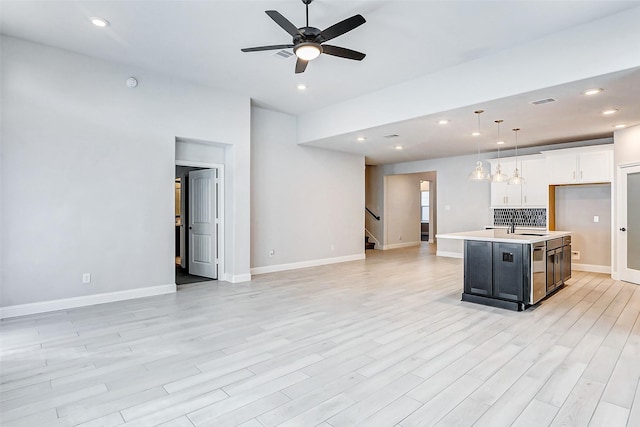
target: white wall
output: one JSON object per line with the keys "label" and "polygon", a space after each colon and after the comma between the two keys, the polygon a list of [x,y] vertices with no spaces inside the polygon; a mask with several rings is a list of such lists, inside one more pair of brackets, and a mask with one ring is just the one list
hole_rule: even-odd
{"label": "white wall", "polygon": [[[231,144],[234,149],[233,233],[228,238],[232,247],[228,267],[234,276],[249,275],[249,198],[250,102],[248,98],[183,82],[144,70],[107,62],[4,36],[2,42],[2,267],[1,307],[174,284],[174,196],[175,138],[180,137]],[[132,75],[138,78],[139,86],[133,90],[124,86],[125,79]],[[86,272],[92,273],[92,284],[81,284],[81,275]]]}
{"label": "white wall", "polygon": [[364,258],[364,179],[365,169],[363,156],[349,154],[296,145],[296,120],[294,116],[254,107],[252,111],[251,129],[252,133],[251,218],[252,243],[251,248],[251,264],[253,274],[305,266],[317,263]]}
{"label": "white wall", "polygon": [[640,125],[616,131],[614,133],[614,164],[616,167],[621,165],[640,162]]}
{"label": "white wall", "polygon": [[[583,265],[593,270],[593,267],[611,267],[611,184],[593,184],[591,185],[572,185],[555,187],[555,217],[557,230],[570,230],[572,234],[572,251],[580,251],[580,259],[572,262]],[[594,215],[599,217],[599,222],[593,222]],[[609,270],[606,268],[594,270],[596,271]]]}
{"label": "white wall", "polygon": [[[639,7],[538,39],[528,44],[505,50],[496,54],[423,76],[419,78],[315,111],[300,116],[299,142],[307,142],[413,118],[527,92],[636,67],[638,63],[636,52],[640,43],[640,32],[637,28],[640,17]],[[592,53],[598,52],[596,61]],[[472,80],[468,78],[472,75],[477,77]]]}

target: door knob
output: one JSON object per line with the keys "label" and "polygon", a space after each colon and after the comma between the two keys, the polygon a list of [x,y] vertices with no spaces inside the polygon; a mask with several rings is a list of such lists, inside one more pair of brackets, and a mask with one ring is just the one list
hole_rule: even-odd
{"label": "door knob", "polygon": [[192,230],[192,226],[189,226],[189,230]]}
{"label": "door knob", "polygon": [[627,230],[625,229],[627,228],[624,227],[620,228],[620,230],[621,231],[625,232]]}

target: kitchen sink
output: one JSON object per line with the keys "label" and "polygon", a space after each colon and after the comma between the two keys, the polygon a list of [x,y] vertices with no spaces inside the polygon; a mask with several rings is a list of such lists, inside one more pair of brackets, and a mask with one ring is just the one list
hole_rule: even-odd
{"label": "kitchen sink", "polygon": [[549,234],[533,233],[515,233],[516,235],[531,236],[545,236]]}

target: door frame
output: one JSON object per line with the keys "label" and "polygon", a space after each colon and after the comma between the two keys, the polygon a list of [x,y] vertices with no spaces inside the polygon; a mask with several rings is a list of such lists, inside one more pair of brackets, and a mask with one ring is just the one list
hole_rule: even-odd
{"label": "door frame", "polygon": [[[623,193],[622,182],[626,175],[625,170],[634,167],[640,167],[640,162],[630,163],[620,164],[617,166],[615,188],[616,199],[615,208],[616,212],[615,219],[615,225],[612,230],[615,237],[615,245],[611,245],[616,249],[616,270],[614,279],[618,280],[622,280],[623,270],[627,268],[623,263],[623,259],[621,255],[622,250],[626,250],[623,246],[620,236],[619,228],[623,225],[620,224],[622,208],[622,200],[627,197]],[[637,282],[629,282],[633,284]]]}
{"label": "door frame", "polygon": [[[216,205],[218,216],[218,228],[216,238],[217,239],[211,243],[217,246],[218,250],[212,253],[217,253],[218,259],[218,269],[217,280],[222,280],[226,277],[225,256],[225,241],[224,232],[225,228],[224,207],[224,165],[220,164],[196,161],[176,160],[175,163],[176,166],[197,167],[207,169],[217,169],[217,173],[218,189],[217,194],[212,195],[216,198]],[[214,186],[211,190],[215,192]]]}

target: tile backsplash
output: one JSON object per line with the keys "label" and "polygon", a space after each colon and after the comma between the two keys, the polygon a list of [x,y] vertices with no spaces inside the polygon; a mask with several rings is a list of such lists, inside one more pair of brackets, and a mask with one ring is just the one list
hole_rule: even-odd
{"label": "tile backsplash", "polygon": [[542,208],[514,209],[500,208],[502,209],[494,209],[494,226],[510,225],[513,216],[515,215],[515,222],[516,226],[525,227],[547,227],[546,209]]}

